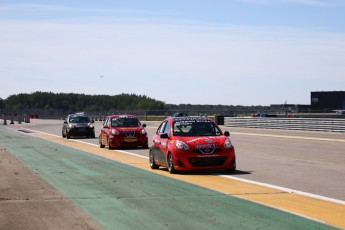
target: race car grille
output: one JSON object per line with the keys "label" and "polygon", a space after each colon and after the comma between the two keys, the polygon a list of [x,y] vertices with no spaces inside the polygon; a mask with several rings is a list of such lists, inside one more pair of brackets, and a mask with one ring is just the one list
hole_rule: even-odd
{"label": "race car grille", "polygon": [[92,130],[90,128],[82,126],[78,126],[80,127],[75,127],[69,130],[73,131],[72,130],[76,132],[82,132]]}
{"label": "race car grille", "polygon": [[224,164],[227,159],[227,157],[225,156],[219,156],[217,157],[203,157],[189,158],[188,160],[191,165],[195,167],[201,167],[216,166],[220,166]]}
{"label": "race car grille", "polygon": [[198,149],[198,148],[191,151],[194,153],[199,153],[197,154],[203,153],[201,154],[214,153],[218,153],[223,151],[219,148],[214,148],[216,149],[210,148],[202,148]]}
{"label": "race car grille", "polygon": [[129,132],[124,132],[123,135],[124,137],[131,138],[136,137],[136,135],[135,131],[127,131]]}

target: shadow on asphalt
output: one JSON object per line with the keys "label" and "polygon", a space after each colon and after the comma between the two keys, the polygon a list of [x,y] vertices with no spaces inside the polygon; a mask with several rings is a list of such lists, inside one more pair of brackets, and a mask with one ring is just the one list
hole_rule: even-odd
{"label": "shadow on asphalt", "polygon": [[[183,171],[179,171],[175,174],[184,175],[241,175],[252,174],[252,171],[245,171],[237,170],[233,172],[229,173],[222,169],[216,169],[212,170],[199,170]],[[169,173],[167,168],[163,167],[161,167],[157,170],[167,171],[165,172]]]}

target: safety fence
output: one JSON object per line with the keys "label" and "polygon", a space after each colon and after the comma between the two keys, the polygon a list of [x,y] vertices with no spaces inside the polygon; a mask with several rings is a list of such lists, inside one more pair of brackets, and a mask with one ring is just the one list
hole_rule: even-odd
{"label": "safety fence", "polygon": [[241,117],[224,117],[224,125],[230,127],[260,128],[269,129],[276,129],[299,130],[320,131],[341,132],[345,132],[345,119],[313,118],[263,118]]}

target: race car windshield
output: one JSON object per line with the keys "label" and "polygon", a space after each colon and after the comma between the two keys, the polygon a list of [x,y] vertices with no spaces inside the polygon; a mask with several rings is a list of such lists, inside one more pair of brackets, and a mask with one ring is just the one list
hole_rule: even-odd
{"label": "race car windshield", "polygon": [[173,127],[173,135],[176,136],[217,136],[221,135],[221,132],[213,122],[209,121],[175,121]]}
{"label": "race car windshield", "polygon": [[114,118],[113,120],[112,118],[111,125],[114,127],[136,127],[140,126],[140,122],[135,118]]}
{"label": "race car windshield", "polygon": [[69,120],[70,123],[88,123],[90,122],[90,118],[86,116],[71,116]]}

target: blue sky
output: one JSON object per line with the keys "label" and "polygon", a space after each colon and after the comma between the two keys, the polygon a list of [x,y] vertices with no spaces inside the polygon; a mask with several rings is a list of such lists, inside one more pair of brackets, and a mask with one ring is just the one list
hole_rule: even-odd
{"label": "blue sky", "polygon": [[0,98],[4,99],[13,94],[41,91],[60,93],[72,93],[117,95],[123,93],[142,95],[173,104],[271,105],[285,103],[310,104],[310,91],[322,91],[345,90],[345,0],[164,0],[133,0],[33,1],[0,1]]}

